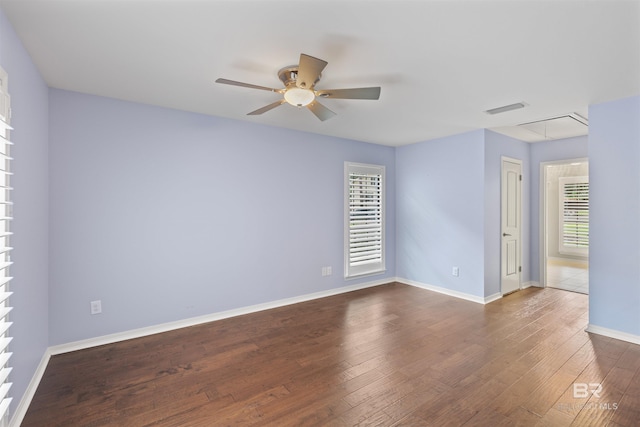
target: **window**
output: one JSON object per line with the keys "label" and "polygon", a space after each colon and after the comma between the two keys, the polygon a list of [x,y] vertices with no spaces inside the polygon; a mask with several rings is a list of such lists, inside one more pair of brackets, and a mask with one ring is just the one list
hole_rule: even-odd
{"label": "window", "polygon": [[579,177],[563,177],[559,178],[560,209],[560,244],[559,250],[561,254],[580,255],[588,256],[589,240],[589,184],[588,177],[583,176]]}
{"label": "window", "polygon": [[11,263],[9,253],[11,249],[9,243],[10,233],[9,222],[11,218],[10,179],[10,152],[9,131],[13,128],[9,126],[10,113],[9,98],[7,91],[7,75],[0,67],[0,425],[7,425],[8,411],[10,402],[9,391],[11,384],[8,379],[11,369],[8,364],[11,354],[7,349],[12,339],[8,332],[11,324],[8,318],[12,308],[9,302],[10,291],[9,286],[10,277],[9,270]]}
{"label": "window", "polygon": [[384,166],[368,165],[346,162],[345,167],[345,278],[384,272],[385,268],[384,245],[384,238],[385,170]]}

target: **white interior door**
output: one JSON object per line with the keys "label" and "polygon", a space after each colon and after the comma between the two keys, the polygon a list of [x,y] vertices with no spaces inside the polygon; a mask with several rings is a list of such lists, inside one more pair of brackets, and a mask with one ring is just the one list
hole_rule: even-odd
{"label": "white interior door", "polygon": [[502,158],[501,208],[501,291],[503,295],[513,292],[520,289],[521,281],[521,221],[522,217],[521,208],[522,164],[520,160]]}

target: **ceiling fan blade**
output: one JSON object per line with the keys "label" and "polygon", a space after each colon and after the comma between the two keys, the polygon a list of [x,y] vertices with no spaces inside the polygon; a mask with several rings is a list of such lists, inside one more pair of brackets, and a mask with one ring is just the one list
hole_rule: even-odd
{"label": "ceiling fan blade", "polygon": [[296,81],[296,86],[305,89],[312,89],[319,78],[321,73],[328,63],[325,61],[305,54],[301,54],[298,69],[298,73]]}
{"label": "ceiling fan blade", "polygon": [[380,95],[381,87],[369,87],[367,88],[336,89],[320,90],[316,91],[316,95],[323,98],[348,99],[364,99],[375,100],[379,99]]}
{"label": "ceiling fan blade", "polygon": [[272,92],[283,93],[285,89],[277,89],[256,85],[236,81],[220,78],[214,82],[218,83],[237,86],[255,89],[264,90]]}
{"label": "ceiling fan blade", "polygon": [[306,106],[314,114],[322,121],[324,121],[336,115],[335,113],[323,105],[316,101],[314,101]]}
{"label": "ceiling fan blade", "polygon": [[281,105],[286,102],[283,98],[273,103],[249,113],[246,115],[259,115],[264,113]]}

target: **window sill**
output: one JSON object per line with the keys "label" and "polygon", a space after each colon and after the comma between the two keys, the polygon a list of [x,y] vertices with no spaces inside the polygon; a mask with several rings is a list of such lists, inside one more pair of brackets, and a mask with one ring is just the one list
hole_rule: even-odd
{"label": "window sill", "polygon": [[353,280],[365,277],[376,276],[382,275],[386,273],[388,271],[385,269],[380,269],[382,270],[378,270],[369,272],[354,274],[348,276],[344,276],[345,281],[346,280]]}

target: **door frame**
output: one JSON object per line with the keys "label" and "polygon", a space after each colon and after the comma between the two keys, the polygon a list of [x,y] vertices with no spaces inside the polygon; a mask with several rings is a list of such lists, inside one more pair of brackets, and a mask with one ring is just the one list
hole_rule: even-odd
{"label": "door frame", "polygon": [[[505,156],[501,156],[500,169],[500,225],[499,229],[500,237],[500,291],[501,295],[505,295],[503,288],[503,284],[502,280],[503,276],[503,267],[504,257],[502,251],[502,235],[503,231],[502,226],[502,211],[503,193],[504,171],[504,163],[507,162],[518,164],[520,167],[520,175],[522,178],[523,168],[523,160]],[[518,221],[519,225],[518,248],[518,266],[520,271],[518,273],[518,289],[515,291],[522,289],[522,273],[521,269],[522,263],[522,222],[523,218],[522,209],[522,193],[523,181],[519,179],[518,200]]]}
{"label": "door frame", "polygon": [[583,162],[589,162],[589,157],[576,158],[557,160],[544,162],[540,162],[539,203],[539,231],[539,268],[540,272],[539,281],[539,286],[543,288],[547,287],[547,283],[548,233],[547,202],[548,195],[547,192],[547,166]]}

